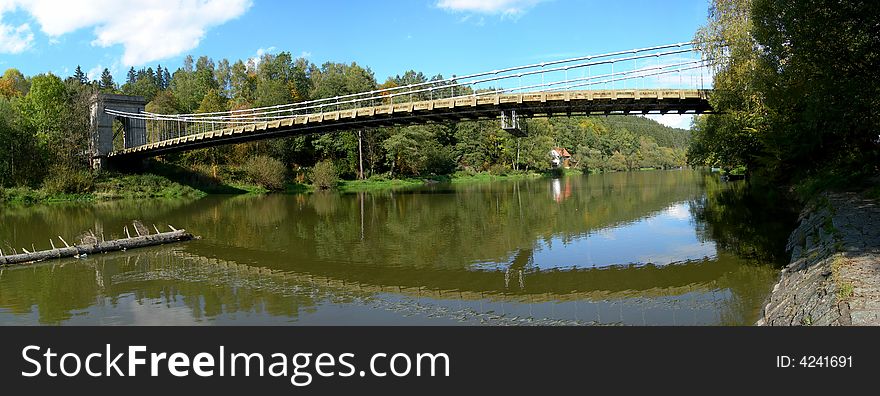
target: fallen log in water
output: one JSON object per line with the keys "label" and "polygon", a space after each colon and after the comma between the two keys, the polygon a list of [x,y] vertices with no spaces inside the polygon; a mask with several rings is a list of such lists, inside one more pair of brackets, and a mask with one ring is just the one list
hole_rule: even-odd
{"label": "fallen log in water", "polygon": [[[23,264],[51,259],[70,257],[80,257],[90,254],[103,253],[186,241],[198,238],[182,229],[176,229],[170,226],[173,231],[165,232],[160,232],[155,228],[157,233],[151,235],[146,232],[142,234],[139,229],[146,229],[136,224],[135,228],[139,236],[106,241],[98,241],[97,237],[83,238],[83,243],[71,247],[61,236],[58,237],[66,247],[55,248],[54,242],[50,241],[53,247],[49,250],[29,252],[24,248],[24,253],[18,253],[4,256],[0,250],[0,266],[4,265]],[[125,230],[128,236],[127,226]]]}

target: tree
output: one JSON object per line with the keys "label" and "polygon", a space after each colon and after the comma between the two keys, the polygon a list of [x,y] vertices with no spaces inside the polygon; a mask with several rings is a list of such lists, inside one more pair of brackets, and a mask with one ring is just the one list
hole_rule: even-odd
{"label": "tree", "polygon": [[99,83],[99,88],[101,92],[106,93],[114,93],[116,90],[116,85],[113,79],[113,77],[108,68],[104,68],[101,75]]}
{"label": "tree", "polygon": [[26,126],[16,105],[15,101],[0,97],[0,187],[10,187],[20,185],[34,185],[39,178],[43,175],[45,167],[42,162],[43,156],[31,129]]}
{"label": "tree", "polygon": [[133,73],[132,74],[133,68],[129,73],[130,82],[126,82],[121,88],[122,92],[127,95],[143,96],[148,102],[152,100],[161,88],[158,82],[157,75],[153,72],[152,68],[141,69]]}
{"label": "tree", "polygon": [[167,88],[167,81],[165,80],[165,76],[163,67],[162,67],[161,64],[157,65],[156,74],[156,84],[159,89],[162,90]]}
{"label": "tree", "polygon": [[163,71],[162,83],[163,81],[162,89],[168,89],[170,85],[171,77],[170,71],[166,67]]}
{"label": "tree", "polygon": [[31,83],[28,80],[18,69],[10,68],[5,71],[2,77],[0,77],[0,96],[7,98],[18,97],[23,96],[27,94]]}
{"label": "tree", "polygon": [[32,78],[31,89],[21,102],[21,108],[22,114],[29,125],[33,127],[39,143],[44,146],[48,146],[60,133],[63,129],[63,117],[67,109],[67,93],[63,82],[56,76],[52,74],[41,74]]}
{"label": "tree", "polygon": [[83,85],[88,83],[88,78],[79,65],[77,65],[77,66],[74,73],[72,77],[74,81],[78,82]]}
{"label": "tree", "polygon": [[223,59],[218,62],[216,67],[214,71],[215,75],[215,79],[222,94],[227,97],[231,97],[231,67],[228,59]]}
{"label": "tree", "polygon": [[[161,90],[154,97],[145,107],[145,111],[157,114],[175,114],[180,113],[179,107],[176,99],[171,91],[167,90]],[[156,136],[151,136],[151,141],[163,140],[178,136],[174,131],[166,130],[168,131],[163,131],[166,135]],[[148,126],[148,131],[157,131],[160,129]]]}
{"label": "tree", "polygon": [[383,142],[383,146],[387,153],[387,160],[393,177],[396,173],[408,175],[419,175],[424,165],[427,158],[426,154],[423,149],[426,145],[433,137],[431,131],[422,126],[412,126],[408,127],[392,128],[388,138]]}
{"label": "tree", "polygon": [[761,84],[760,77],[766,68],[755,50],[758,46],[753,35],[754,26],[751,14],[752,0],[715,0],[710,7],[708,23],[697,31],[696,39],[705,56],[717,65],[714,80],[714,93],[709,97],[713,108],[723,114],[707,116],[696,125],[691,145],[687,151],[690,164],[720,166],[730,168],[742,165],[753,169],[764,152],[764,147],[760,142],[760,132],[766,130],[768,110],[764,102],[764,96],[760,90]]}
{"label": "tree", "polygon": [[763,125],[767,132],[760,136],[765,149],[764,164],[777,174],[801,177],[838,168],[844,174],[876,175],[880,162],[880,148],[877,143],[880,124],[877,109],[880,104],[880,84],[876,76],[880,66],[880,6],[876,2],[816,0],[801,2],[787,2],[775,0],[753,0],[751,11],[756,52],[764,66],[752,72],[769,110]]}
{"label": "tree", "polygon": [[234,103],[238,106],[253,103],[254,99],[254,94],[256,83],[256,75],[249,73],[244,63],[240,59],[232,65],[230,72],[230,93]]}
{"label": "tree", "polygon": [[338,63],[327,62],[311,73],[311,78],[313,82],[313,89],[310,96],[314,99],[327,98],[343,95],[370,91],[376,89],[376,82],[372,71],[368,68],[363,68],[353,62],[349,65]]}
{"label": "tree", "polygon": [[135,67],[131,67],[127,73],[127,77],[126,84],[134,84],[136,80],[136,72],[134,68]]}
{"label": "tree", "polygon": [[217,90],[219,87],[214,76],[214,63],[207,57],[200,57],[197,62],[193,70],[192,56],[187,56],[184,63],[184,67],[175,71],[171,81],[170,88],[175,96],[182,111],[186,113],[191,113],[196,111],[208,91],[212,89]]}
{"label": "tree", "polygon": [[198,113],[205,113],[222,112],[228,110],[227,99],[216,89],[210,89],[205,95],[196,111]]}
{"label": "tree", "polygon": [[48,156],[47,163],[66,169],[75,169],[83,166],[86,162],[83,156],[88,140],[87,136],[89,123],[87,110],[92,92],[90,86],[76,85],[76,91],[69,92],[59,77],[51,74],[43,74],[33,77],[31,87],[28,93],[21,101],[19,105],[23,121],[27,127],[33,130],[38,151]]}

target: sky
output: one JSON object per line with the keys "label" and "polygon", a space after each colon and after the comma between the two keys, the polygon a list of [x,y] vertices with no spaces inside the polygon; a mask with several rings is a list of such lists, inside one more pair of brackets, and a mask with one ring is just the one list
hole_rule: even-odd
{"label": "sky", "polygon": [[[106,66],[120,82],[130,67],[180,67],[186,54],[233,60],[256,57],[264,53],[290,52],[294,57],[305,57],[317,64],[328,62],[355,62],[372,70],[378,82],[411,69],[432,75],[460,75],[556,59],[689,41],[707,16],[707,0],[378,0],[366,1],[306,0],[0,0],[0,71],[14,66],[28,76],[48,72],[64,77],[71,75],[78,64],[94,80]],[[668,125],[688,128],[691,116],[667,115],[656,119]]]}

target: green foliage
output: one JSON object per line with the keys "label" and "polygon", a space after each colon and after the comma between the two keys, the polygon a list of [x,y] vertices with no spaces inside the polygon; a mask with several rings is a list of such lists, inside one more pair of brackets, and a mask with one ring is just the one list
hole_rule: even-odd
{"label": "green foliage", "polygon": [[337,173],[332,161],[325,160],[316,163],[314,167],[310,173],[309,178],[314,187],[323,190],[334,188],[338,182],[338,178]]}
{"label": "green foliage", "polygon": [[24,96],[28,93],[30,85],[30,81],[18,70],[14,68],[10,68],[5,71],[0,79],[0,97],[7,98],[7,99],[11,98]]}
{"label": "green foliage", "polygon": [[160,64],[155,72],[151,67],[135,71],[133,67],[129,70],[127,82],[121,86],[122,93],[126,95],[143,96],[149,102],[155,99],[155,96],[164,88],[163,71]]}
{"label": "green foliage", "polygon": [[[355,178],[362,162],[366,176],[400,178],[446,180],[459,169],[469,174],[495,177],[542,173],[550,169],[549,152],[552,147],[564,147],[573,154],[572,165],[594,171],[618,169],[663,168],[681,164],[688,132],[666,127],[643,117],[558,117],[527,120],[529,136],[517,138],[502,130],[496,120],[468,121],[370,129],[291,137],[187,151],[150,162],[150,170],[205,192],[239,192],[277,190],[289,186],[286,169],[310,169],[319,189],[335,186],[339,178]],[[258,60],[235,60],[186,57],[183,66],[172,73],[165,67],[130,68],[123,84],[119,87],[107,69],[100,81],[88,82],[80,67],[63,82],[52,74],[27,78],[12,68],[0,81],[0,186],[45,186],[47,191],[89,191],[89,184],[75,176],[88,174],[89,110],[90,98],[97,90],[144,96],[148,101],[146,111],[159,114],[209,113],[291,103],[312,99],[331,98],[378,88],[372,70],[357,64],[328,62],[318,66],[302,58],[294,59],[289,52],[264,55]],[[430,77],[413,69],[385,80],[382,88],[443,80],[442,76]],[[135,189],[131,196],[146,196],[139,188],[149,186],[165,190],[174,188],[140,180],[132,186],[115,186],[113,181],[97,182],[94,194]],[[47,169],[61,169],[73,176],[46,179]],[[177,136],[174,131],[148,137],[152,142]],[[471,92],[467,87],[446,84],[459,95]],[[408,100],[429,99],[426,93],[399,96]],[[147,121],[150,133],[159,134],[152,121]],[[297,172],[299,182],[305,181],[305,172]],[[351,107],[340,103],[340,109]]]}
{"label": "green foliage", "polygon": [[18,110],[17,99],[10,100],[0,97],[0,187],[7,186],[33,185],[43,172],[44,166],[33,130],[29,128]]}
{"label": "green foliage", "polygon": [[877,142],[880,123],[875,111],[880,103],[880,84],[876,76],[880,66],[880,36],[876,33],[880,18],[880,6],[874,2],[817,0],[793,3],[774,0],[755,0],[752,10],[755,40],[761,45],[759,55],[767,66],[762,90],[766,97],[767,106],[771,108],[766,145],[769,156],[779,159],[778,171],[795,173],[799,176],[809,176],[819,164],[857,172],[876,173],[880,157],[880,147]]}
{"label": "green foliage", "polygon": [[[707,56],[719,62],[711,101],[714,108],[725,114],[700,117],[696,122],[693,140],[688,152],[690,163],[730,168],[745,166],[748,174],[754,169],[779,182],[820,186],[827,173],[875,175],[880,161],[878,142],[879,119],[873,115],[880,102],[880,87],[876,75],[880,62],[880,37],[876,33],[880,17],[880,7],[872,2],[820,0],[797,2],[775,0],[714,0],[710,9],[710,20],[697,35]],[[815,187],[801,186],[800,190],[811,190]]]}
{"label": "green foliage", "polygon": [[283,163],[276,159],[266,156],[258,156],[250,158],[244,165],[243,168],[248,177],[249,181],[269,190],[281,190],[284,186],[287,170]]}
{"label": "green foliage", "polygon": [[419,175],[424,169],[425,163],[427,160],[427,154],[424,149],[434,136],[433,132],[429,127],[421,126],[411,126],[411,127],[392,128],[389,135],[382,144],[387,154],[387,159],[392,176],[396,174],[411,175]]}
{"label": "green foliage", "polygon": [[355,93],[369,91],[376,88],[375,78],[372,71],[368,68],[363,68],[353,62],[349,65],[338,63],[327,62],[322,65],[320,69],[315,68],[311,73],[310,78],[314,85],[310,96],[315,99],[326,98]]}
{"label": "green foliage", "polygon": [[98,199],[124,199],[196,197],[204,196],[203,192],[188,186],[172,181],[165,177],[151,174],[130,174],[126,175],[114,173],[103,173],[96,176],[94,197]]}
{"label": "green foliage", "polygon": [[108,68],[104,68],[101,75],[100,79],[98,82],[98,86],[101,92],[106,93],[116,93],[117,87],[112,75]]}
{"label": "green foliage", "polygon": [[66,88],[60,78],[51,74],[41,74],[32,78],[31,89],[20,103],[22,112],[28,124],[34,128],[39,143],[44,146],[48,145],[54,136],[60,133],[63,128],[63,121],[67,108],[67,95]]}
{"label": "green foliage", "polygon": [[43,189],[52,194],[81,194],[91,192],[95,186],[94,178],[90,172],[80,169],[75,169],[71,167],[62,165],[58,165],[53,167],[49,172],[48,176],[43,183]]}
{"label": "green foliage", "polygon": [[424,172],[433,175],[447,175],[453,173],[457,167],[455,153],[452,147],[446,146],[442,146],[438,144],[432,144],[424,149],[425,153]]}

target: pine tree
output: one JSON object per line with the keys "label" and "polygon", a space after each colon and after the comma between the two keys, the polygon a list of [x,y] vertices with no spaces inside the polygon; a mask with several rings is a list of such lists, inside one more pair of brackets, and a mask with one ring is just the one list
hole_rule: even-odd
{"label": "pine tree", "polygon": [[145,77],[152,83],[150,84],[156,85],[156,76],[153,71],[152,67],[147,67]]}
{"label": "pine tree", "polygon": [[[126,84],[133,84],[136,82],[137,76],[135,69],[132,66],[128,72]],[[105,71],[107,70],[106,68]]]}
{"label": "pine tree", "polygon": [[73,77],[74,80],[79,82],[81,84],[86,84],[88,81],[87,77],[80,67],[80,65],[77,65]]}
{"label": "pine tree", "polygon": [[163,70],[163,69],[160,63],[157,67],[156,72],[156,83],[157,87],[161,90],[166,88],[165,84],[166,84],[164,77]]}
{"label": "pine tree", "polygon": [[[99,83],[99,87],[102,92],[108,93],[112,93],[116,88],[111,72],[105,67],[102,73],[101,78]],[[133,73],[133,69],[132,67],[131,73]]]}
{"label": "pine tree", "polygon": [[164,84],[163,89],[167,89],[170,85],[171,81],[171,76],[169,71],[166,67],[164,70],[163,83]]}

